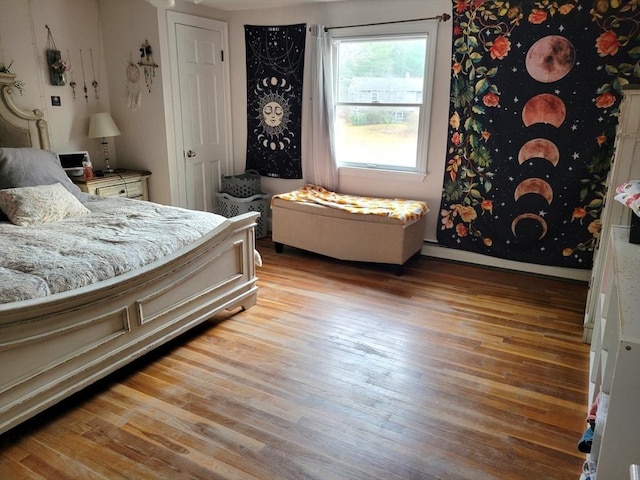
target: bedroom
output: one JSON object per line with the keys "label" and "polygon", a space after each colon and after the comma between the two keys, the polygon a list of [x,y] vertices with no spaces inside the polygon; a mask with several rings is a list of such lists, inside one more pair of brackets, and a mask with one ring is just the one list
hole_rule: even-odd
{"label": "bedroom", "polygon": [[[112,161],[117,168],[132,168],[151,171],[150,188],[152,200],[162,203],[173,203],[172,166],[170,162],[172,147],[165,139],[172,127],[165,114],[171,106],[166,99],[168,69],[162,67],[157,72],[149,92],[143,91],[140,109],[132,113],[125,104],[127,82],[124,69],[131,53],[136,56],[141,43],[148,39],[158,60],[163,54],[160,46],[166,40],[158,27],[160,12],[144,1],[124,1],[94,2],[62,0],[34,1],[2,0],[1,41],[2,60],[6,63],[13,61],[12,69],[27,84],[27,93],[20,99],[21,105],[40,106],[50,122],[55,148],[64,151],[89,150],[96,165],[100,167],[101,151],[100,142],[86,138],[87,119],[90,113],[109,109],[118,121],[122,135],[110,141]],[[450,2],[429,2],[426,7],[423,1],[383,2],[366,2],[360,1],[293,8],[281,6],[269,11],[226,12],[187,2],[177,2],[181,12],[227,21],[229,25],[231,76],[231,111],[244,111],[243,92],[232,87],[243,83],[243,69],[235,70],[233,65],[243,65],[244,51],[233,46],[243,45],[242,24],[293,23],[300,20],[333,24],[371,22],[436,15],[451,9]],[[76,92],[77,98],[73,101],[71,89],[67,87],[53,87],[41,81],[40,62],[35,59],[34,47],[41,51],[46,43],[45,23],[50,26],[58,47],[63,52],[69,47],[74,65],[74,81],[80,85],[84,82],[88,85],[90,98],[85,102],[81,88]],[[423,191],[438,192],[425,199],[432,205],[438,205],[444,168],[444,163],[434,165],[434,171],[427,176],[426,183],[394,182],[349,177],[345,178],[345,188],[361,192],[363,183],[370,185],[376,195],[392,195],[401,190],[406,196],[425,197]],[[244,137],[246,133],[245,115],[232,115],[233,153],[231,170],[238,172],[244,169]],[[444,121],[431,126],[433,157],[443,157],[446,149],[447,126]],[[436,91],[448,91],[451,54],[446,48],[438,49],[437,63],[446,74],[436,79]],[[265,189],[270,192],[282,191],[299,186],[264,178]],[[442,118],[448,118],[448,98],[436,94],[434,108]],[[451,23],[444,23],[439,28],[438,45],[450,45]],[[494,266],[509,266],[499,259],[482,256],[478,262]],[[536,273],[558,274],[557,270],[550,267],[526,266]],[[437,225],[433,218],[426,238],[435,240]],[[100,87],[98,100],[93,95],[91,83],[96,78]],[[584,272],[560,272],[559,276],[578,276],[585,280]],[[59,108],[51,105],[50,96],[59,96],[62,104]],[[81,48],[84,54],[84,80],[78,52]],[[95,72],[90,66],[92,52],[95,60]],[[464,259],[472,254],[461,253],[456,258]],[[97,34],[102,23],[102,36]]]}

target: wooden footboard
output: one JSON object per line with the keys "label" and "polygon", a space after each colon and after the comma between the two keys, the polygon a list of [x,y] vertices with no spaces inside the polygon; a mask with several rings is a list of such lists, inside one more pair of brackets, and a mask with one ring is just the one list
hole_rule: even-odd
{"label": "wooden footboard", "polygon": [[231,219],[193,245],[147,267],[91,286],[41,299],[0,305],[0,433],[5,431],[211,317],[222,309],[247,308],[256,303],[257,293],[254,253],[257,213],[251,212]]}

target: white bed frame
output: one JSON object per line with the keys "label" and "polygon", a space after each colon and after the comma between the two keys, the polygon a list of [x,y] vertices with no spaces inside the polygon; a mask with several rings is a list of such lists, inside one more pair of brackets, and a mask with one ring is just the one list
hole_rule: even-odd
{"label": "white bed frame", "polygon": [[[8,430],[65,398],[225,309],[245,309],[257,303],[257,290],[254,254],[257,213],[252,212],[230,219],[196,243],[144,268],[83,288],[53,295],[45,298],[0,305],[0,433]],[[49,149],[48,126],[40,111],[25,112],[19,109],[12,100],[14,74],[0,74],[0,146],[33,146]]]}

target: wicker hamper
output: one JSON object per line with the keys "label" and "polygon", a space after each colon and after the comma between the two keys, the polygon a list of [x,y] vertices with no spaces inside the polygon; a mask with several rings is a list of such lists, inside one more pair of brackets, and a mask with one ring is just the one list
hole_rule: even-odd
{"label": "wicker hamper", "polygon": [[267,234],[267,227],[266,218],[268,210],[268,195],[263,193],[244,198],[235,197],[226,193],[216,193],[219,203],[219,213],[224,217],[229,218],[241,214],[249,212],[257,212],[261,214],[257,221],[255,232],[257,238],[264,238]]}

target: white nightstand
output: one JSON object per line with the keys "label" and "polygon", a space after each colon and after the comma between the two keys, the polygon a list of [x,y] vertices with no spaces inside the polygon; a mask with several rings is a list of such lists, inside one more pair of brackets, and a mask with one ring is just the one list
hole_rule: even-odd
{"label": "white nightstand", "polygon": [[105,196],[117,196],[143,200],[149,200],[148,185],[147,181],[151,173],[146,171],[120,170],[113,173],[108,173],[101,177],[96,176],[90,180],[86,180],[82,177],[71,177],[72,181],[84,192],[92,195]]}

